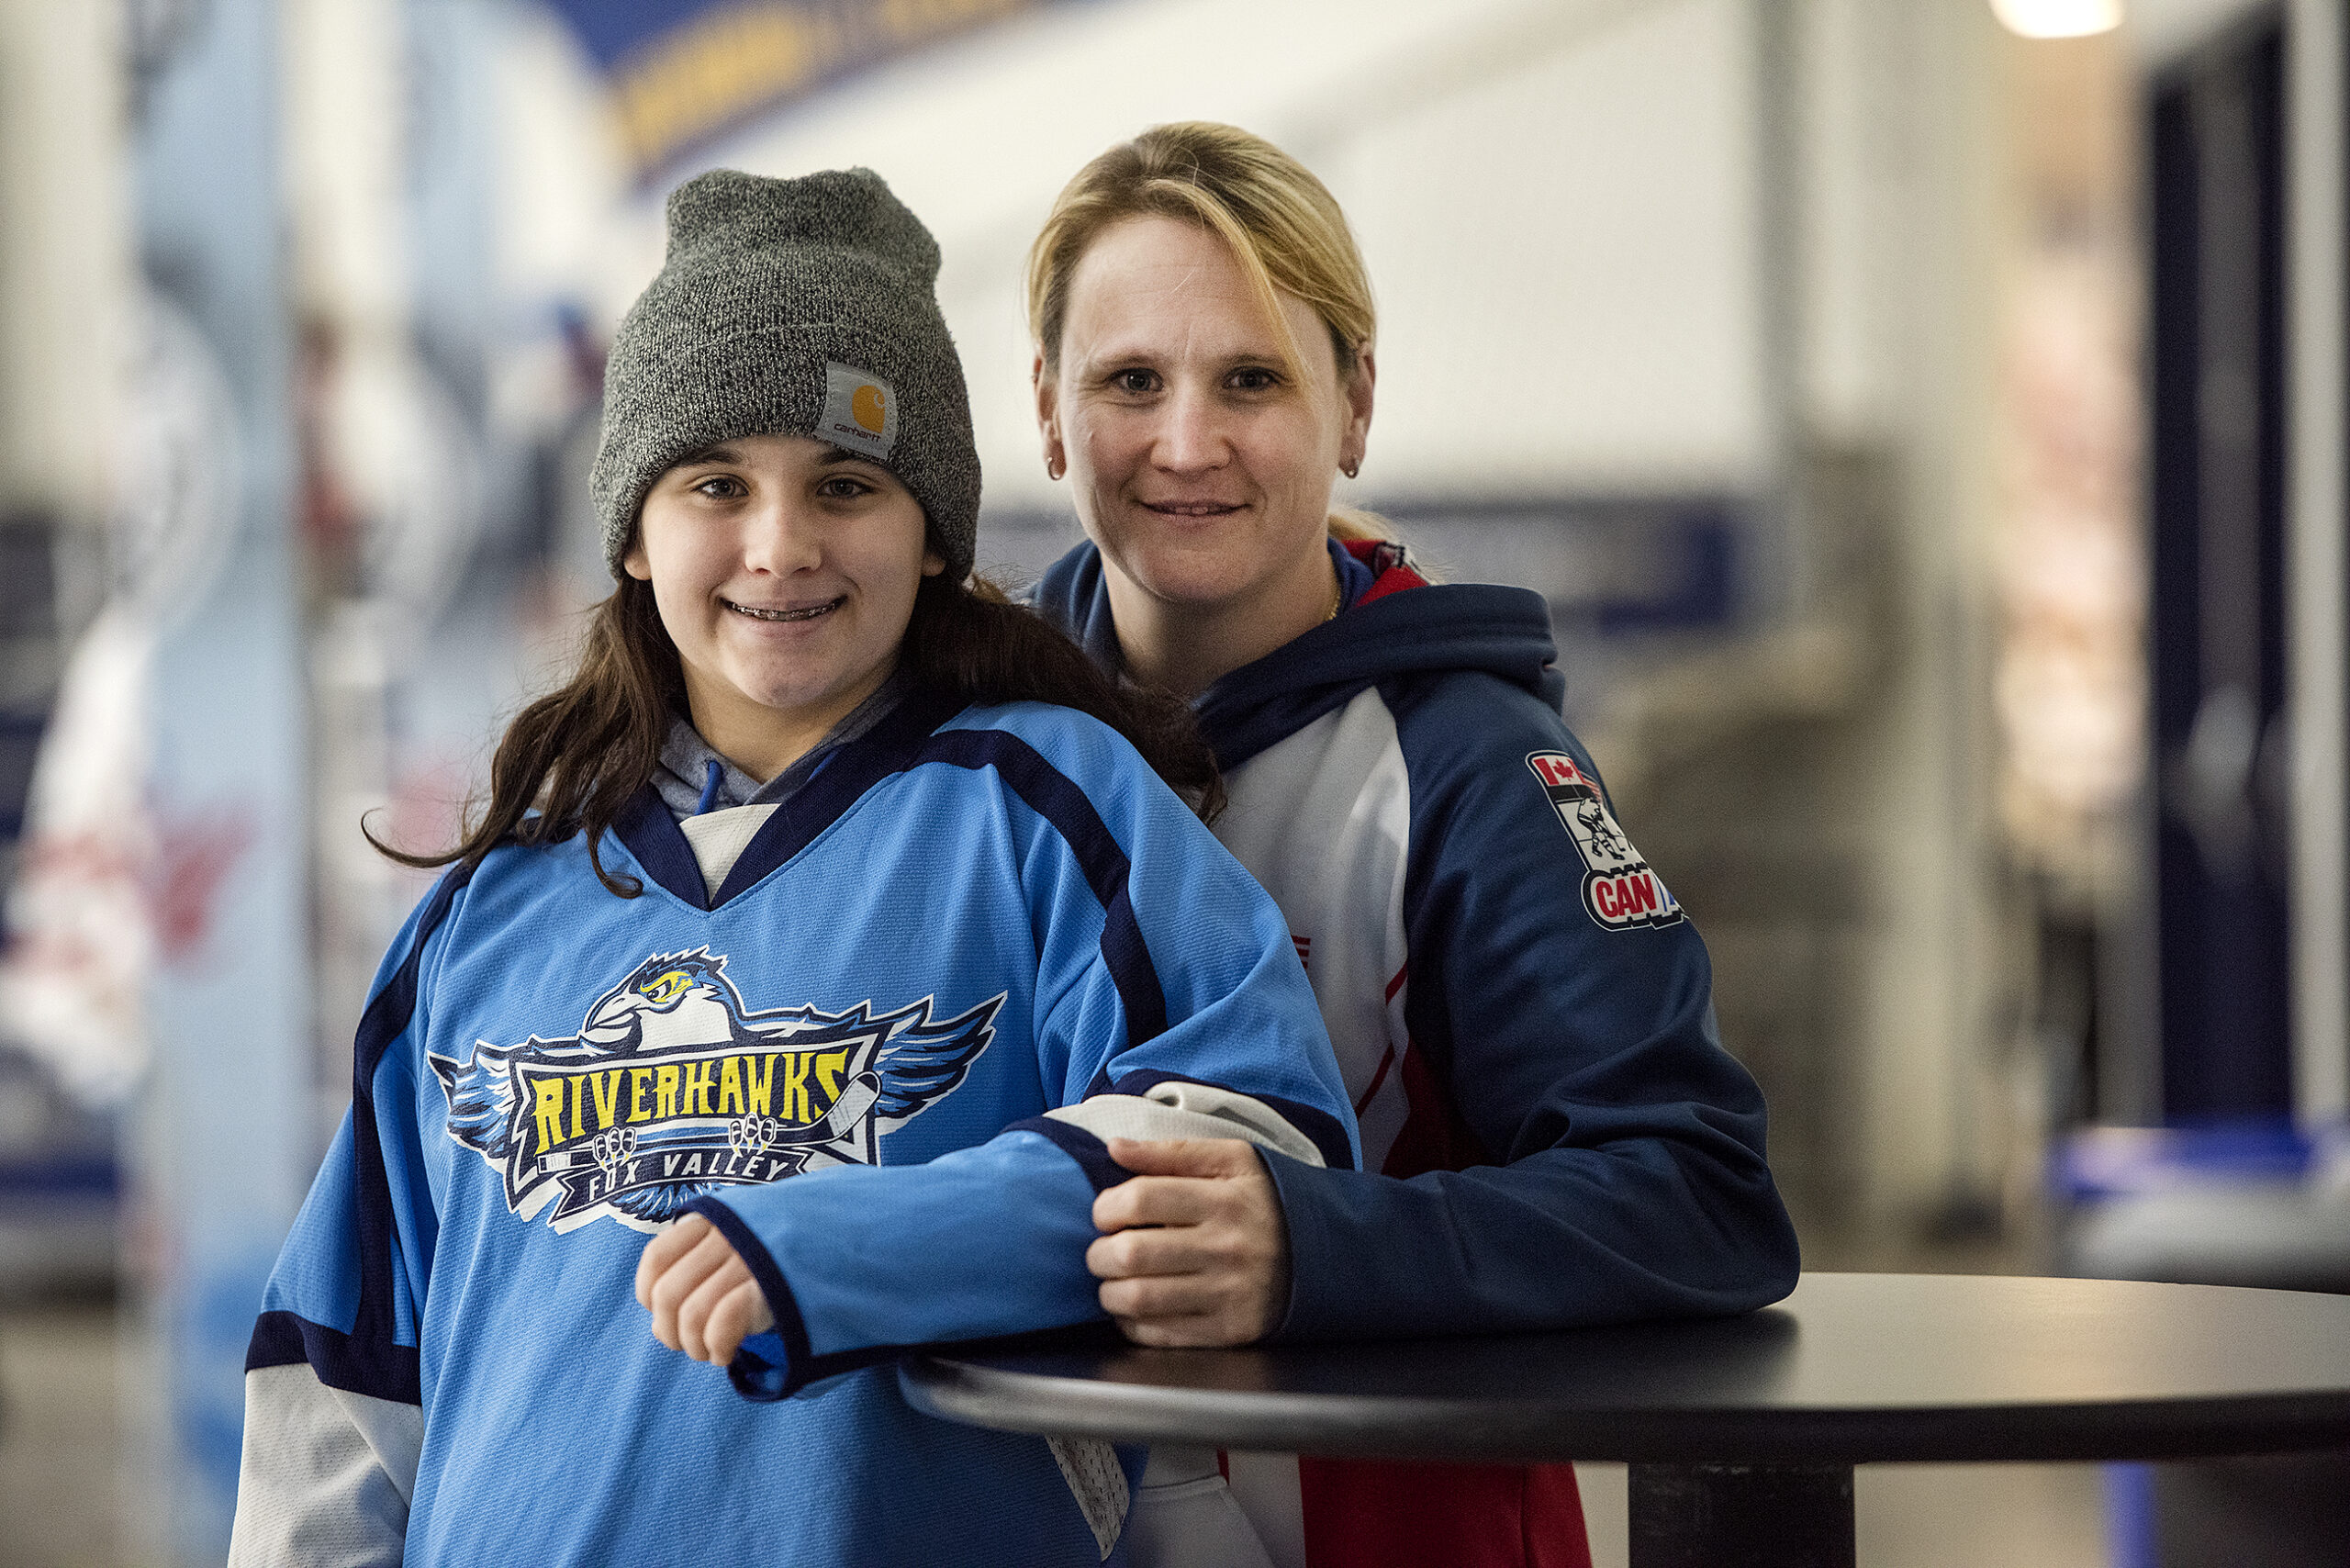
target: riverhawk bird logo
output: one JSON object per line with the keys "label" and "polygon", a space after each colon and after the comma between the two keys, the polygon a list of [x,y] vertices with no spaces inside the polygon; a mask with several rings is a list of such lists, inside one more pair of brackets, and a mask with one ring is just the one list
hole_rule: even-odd
{"label": "riverhawk bird logo", "polygon": [[449,1102],[448,1134],[502,1172],[509,1208],[527,1220],[552,1204],[548,1223],[562,1233],[607,1215],[629,1227],[651,1231],[718,1186],[767,1182],[834,1164],[876,1162],[876,1141],[959,1086],[992,1036],[991,1022],[1005,999],[1001,993],[952,1019],[933,1023],[930,998],[877,1015],[868,1001],[838,1014],[806,1006],[751,1012],[724,971],[726,958],[705,948],[653,956],[595,1002],[575,1036],[499,1046],[477,1039],[468,1061],[427,1055]]}

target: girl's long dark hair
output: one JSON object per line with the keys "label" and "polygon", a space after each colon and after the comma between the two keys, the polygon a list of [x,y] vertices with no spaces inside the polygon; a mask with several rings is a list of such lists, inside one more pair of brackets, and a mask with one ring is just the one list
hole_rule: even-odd
{"label": "girl's long dark hair", "polygon": [[[367,832],[374,847],[397,863],[421,868],[457,863],[470,872],[498,844],[553,845],[584,831],[598,879],[621,897],[638,896],[641,883],[606,869],[598,848],[602,834],[655,773],[673,714],[686,711],[686,691],[678,654],[660,621],[651,584],[628,577],[593,613],[577,669],[566,686],[527,705],[509,725],[493,757],[488,800],[457,845],[435,855],[401,852]],[[981,577],[958,584],[934,576],[922,581],[901,650],[901,666],[923,685],[977,705],[1034,700],[1078,709],[1116,729],[1205,821],[1222,810],[1225,793],[1214,756],[1185,702],[1156,689],[1119,686],[1065,636]]]}

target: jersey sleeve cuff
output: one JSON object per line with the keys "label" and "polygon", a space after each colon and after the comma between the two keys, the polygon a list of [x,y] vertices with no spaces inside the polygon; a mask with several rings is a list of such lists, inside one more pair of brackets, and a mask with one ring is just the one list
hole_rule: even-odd
{"label": "jersey sleeve cuff", "polygon": [[744,1261],[766,1299],[776,1324],[772,1329],[747,1338],[727,1368],[730,1380],[742,1397],[757,1402],[780,1401],[812,1381],[817,1372],[804,1321],[795,1297],[770,1251],[737,1214],[714,1197],[702,1196],[689,1202],[688,1208],[710,1220]]}

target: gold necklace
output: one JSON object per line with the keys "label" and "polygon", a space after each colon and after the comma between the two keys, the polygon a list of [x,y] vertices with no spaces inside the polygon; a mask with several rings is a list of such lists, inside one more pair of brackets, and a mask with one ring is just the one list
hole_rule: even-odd
{"label": "gold necklace", "polygon": [[1335,620],[1340,610],[1343,597],[1341,584],[1337,572],[1334,566],[1330,602],[1325,617],[1325,622]]}

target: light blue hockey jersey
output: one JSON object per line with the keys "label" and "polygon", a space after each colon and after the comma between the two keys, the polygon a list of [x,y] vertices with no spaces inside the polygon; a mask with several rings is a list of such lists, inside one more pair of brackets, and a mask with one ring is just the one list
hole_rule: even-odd
{"label": "light blue hockey jersey", "polygon": [[[622,900],[598,884],[580,838],[551,848],[503,847],[437,885],[388,953],[357,1038],[354,1101],[269,1284],[248,1362],[248,1437],[233,1562],[588,1563],[1089,1563],[1111,1559],[1137,1450],[1087,1488],[1083,1453],[921,1417],[902,1403],[889,1362],[900,1348],[1102,1323],[1085,1261],[1095,1193],[1125,1175],[1103,1152],[1106,1135],[1246,1137],[1314,1164],[1355,1165],[1357,1131],[1311,994],[1276,907],[1117,735],[1083,715],[1034,704],[971,710],[919,691],[782,805],[715,859],[647,790],[600,845],[606,865],[643,881],[643,896]],[[631,1291],[645,1233],[692,1206],[712,1215],[751,1261],[778,1320],[724,1372],[661,1348]]]}

